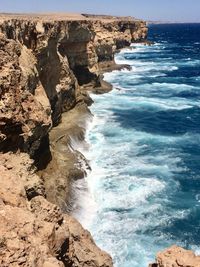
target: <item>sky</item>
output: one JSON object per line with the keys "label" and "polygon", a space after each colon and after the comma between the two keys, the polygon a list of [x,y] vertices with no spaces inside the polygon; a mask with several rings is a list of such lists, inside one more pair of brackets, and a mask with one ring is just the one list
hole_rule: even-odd
{"label": "sky", "polygon": [[105,14],[127,16],[133,16],[137,18],[148,20],[159,21],[166,21],[189,22],[200,22],[200,0],[0,0],[0,12],[30,13],[55,12],[87,13],[96,14]]}

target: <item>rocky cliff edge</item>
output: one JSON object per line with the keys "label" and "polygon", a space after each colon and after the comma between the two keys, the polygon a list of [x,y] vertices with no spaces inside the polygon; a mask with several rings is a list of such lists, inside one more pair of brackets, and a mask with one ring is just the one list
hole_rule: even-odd
{"label": "rocky cliff edge", "polygon": [[[82,154],[74,150],[70,142],[74,120],[85,120],[80,114],[89,113],[87,106],[93,103],[86,90],[96,88],[100,91],[106,88],[101,75],[104,69],[114,67],[114,53],[134,41],[144,41],[147,31],[145,22],[127,18],[82,15],[50,14],[46,15],[0,14],[0,163],[0,266],[4,267],[19,266],[40,267],[75,266],[108,267],[112,266],[111,257],[96,246],[89,232],[83,229],[81,225],[73,218],[67,214],[59,199],[64,203],[68,193],[68,179],[82,178],[85,174],[79,164],[84,158]],[[78,127],[77,134],[78,140],[83,139],[82,127]],[[38,175],[45,169],[48,175]],[[66,126],[70,134],[66,137]]]}
{"label": "rocky cliff edge", "polygon": [[114,53],[119,49],[130,45],[131,42],[144,40],[147,34],[147,30],[145,22],[128,19],[87,19],[72,20],[61,18],[64,20],[55,20],[55,17],[49,16],[41,17],[43,16],[29,18],[21,15],[20,17],[10,16],[6,19],[4,16],[0,17],[0,29],[1,35],[0,39],[1,77],[1,107],[0,129],[1,133],[0,138],[0,149],[3,151],[20,149],[28,153],[33,157],[46,137],[51,127],[57,125],[61,121],[62,113],[71,109],[79,102],[85,101],[86,103],[90,102],[86,91],[80,90],[80,86],[87,85],[93,88],[101,86],[100,75],[102,66],[112,64],[114,57]]}

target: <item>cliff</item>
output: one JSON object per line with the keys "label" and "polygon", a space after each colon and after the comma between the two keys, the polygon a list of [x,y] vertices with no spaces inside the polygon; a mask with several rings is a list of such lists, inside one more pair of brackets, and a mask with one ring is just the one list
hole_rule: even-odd
{"label": "cliff", "polygon": [[144,22],[131,20],[109,19],[100,19],[98,20],[85,18],[84,20],[55,20],[50,17],[45,19],[34,17],[31,20],[23,16],[16,19],[12,17],[0,19],[1,43],[1,96],[2,100],[1,117],[1,132],[0,149],[4,151],[7,150],[15,150],[19,148],[33,156],[39,148],[42,138],[46,136],[52,126],[56,125],[60,122],[62,112],[67,111],[74,107],[77,103],[82,101],[89,102],[87,92],[80,91],[80,86],[86,84],[95,87],[101,86],[100,82],[101,64],[113,62],[114,54],[116,50],[129,45],[131,42],[143,40],[146,37],[147,29]]}
{"label": "cliff", "polygon": [[78,140],[84,140],[84,120],[90,113],[87,107],[92,103],[87,90],[107,91],[110,87],[102,81],[102,72],[111,68],[115,68],[114,59],[115,52],[135,41],[142,41],[146,38],[147,30],[145,22],[127,18],[81,15],[24,15],[0,14],[0,159],[1,163],[0,186],[0,263],[1,267],[14,266],[48,267],[59,266],[112,266],[112,261],[109,255],[98,248],[89,233],[74,219],[66,213],[67,209],[65,205],[70,190],[69,185],[71,180],[83,178],[85,172],[80,163],[84,161],[88,168],[87,162],[83,155],[73,148],[71,136],[75,133]]}

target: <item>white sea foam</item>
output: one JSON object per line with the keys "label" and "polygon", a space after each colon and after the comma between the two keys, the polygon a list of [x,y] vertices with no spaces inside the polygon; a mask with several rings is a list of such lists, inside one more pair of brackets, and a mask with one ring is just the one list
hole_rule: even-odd
{"label": "white sea foam", "polygon": [[[111,82],[114,86],[114,90],[104,95],[92,95],[95,103],[91,108],[94,115],[93,121],[89,123],[86,139],[90,147],[83,148],[83,152],[89,160],[92,170],[83,181],[76,181],[75,186],[79,196],[79,200],[75,216],[91,231],[98,245],[111,254],[117,267],[122,266],[145,266],[152,261],[154,256],[157,251],[177,241],[168,230],[177,221],[189,218],[191,210],[180,205],[183,200],[180,193],[182,189],[179,175],[187,171],[183,161],[184,152],[181,147],[195,145],[200,139],[200,135],[192,133],[164,135],[158,132],[148,131],[131,126],[126,121],[129,111],[134,110],[142,115],[132,120],[142,126],[142,119],[151,122],[152,117],[147,113],[150,111],[155,114],[160,111],[171,112],[192,108],[200,106],[199,100],[195,99],[176,97],[182,92],[192,92],[196,87],[182,83],[176,84],[174,80],[166,80],[166,75],[176,70],[188,61],[182,62],[175,62],[172,57],[164,57],[164,64],[161,58],[155,62],[144,57],[138,58],[141,54],[162,53],[163,43],[158,43],[153,47],[149,47],[139,44],[133,44],[134,49],[121,51],[116,57],[116,63],[132,65],[132,71],[114,71],[104,75],[106,81]],[[132,54],[132,59],[125,59],[124,54]],[[147,78],[155,78],[155,82],[148,82]],[[199,195],[194,201],[199,205]],[[176,198],[176,207],[174,207],[173,198]],[[158,81],[159,76],[165,80]],[[163,45],[168,46],[167,41]],[[170,49],[166,52],[170,54]]]}
{"label": "white sea foam", "polygon": [[194,102],[193,100],[189,101],[184,99],[174,97],[173,99],[164,99],[149,97],[150,98],[140,96],[136,97],[132,96],[123,96],[122,98],[118,100],[118,104],[121,110],[128,110],[132,108],[133,109],[142,110],[149,109],[149,107],[153,107],[158,109],[167,110],[171,109],[176,110],[181,110],[190,108],[194,107],[194,105],[200,106],[200,102],[199,100]]}
{"label": "white sea foam", "polygon": [[159,64],[159,63],[151,61],[146,63],[138,61],[139,60],[129,59],[125,59],[123,55],[123,54],[115,57],[115,60],[117,64],[130,64],[128,65],[132,66],[132,71],[138,72],[142,72],[143,75],[145,71],[146,72],[152,71],[150,72],[152,72],[156,70],[161,71],[171,71],[178,70],[178,66],[175,66],[170,64],[166,62],[165,66],[164,64],[163,66],[163,62]]}

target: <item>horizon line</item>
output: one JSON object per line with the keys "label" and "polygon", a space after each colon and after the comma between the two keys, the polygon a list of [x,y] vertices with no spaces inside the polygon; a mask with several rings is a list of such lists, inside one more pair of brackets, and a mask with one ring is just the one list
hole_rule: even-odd
{"label": "horizon line", "polygon": [[186,23],[200,23],[200,19],[199,21],[187,21],[181,20],[183,21],[166,20],[152,19],[138,18],[132,15],[127,15],[109,14],[102,14],[94,13],[76,12],[71,12],[63,11],[65,12],[57,11],[48,11],[26,12],[22,12],[4,11],[0,11],[0,16],[1,14],[18,15],[37,15],[56,14],[61,14],[81,15],[86,14],[90,15],[103,16],[124,17],[131,17],[138,20],[143,20],[150,24],[152,23],[165,24],[163,23],[169,24],[167,23],[176,24],[181,23],[179,24]]}

